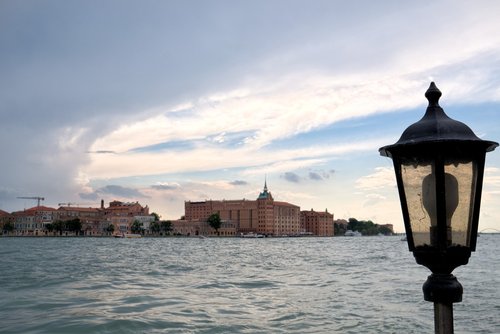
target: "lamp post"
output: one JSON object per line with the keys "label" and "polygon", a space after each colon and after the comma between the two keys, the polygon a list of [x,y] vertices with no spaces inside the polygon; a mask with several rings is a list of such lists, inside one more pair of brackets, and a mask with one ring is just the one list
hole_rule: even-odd
{"label": "lamp post", "polygon": [[493,151],[499,144],[495,142],[482,140],[476,136],[468,126],[448,117],[438,103],[441,93],[433,81],[425,94],[429,102],[426,112],[422,119],[408,127],[396,143],[379,149],[380,155],[392,158],[394,166],[409,250],[413,253],[417,263],[428,267],[432,272],[423,286],[424,300],[434,302],[435,333],[453,333],[453,311],[452,304],[462,300],[462,286],[451,272],[458,266],[467,264],[472,251],[475,252],[486,151]]}

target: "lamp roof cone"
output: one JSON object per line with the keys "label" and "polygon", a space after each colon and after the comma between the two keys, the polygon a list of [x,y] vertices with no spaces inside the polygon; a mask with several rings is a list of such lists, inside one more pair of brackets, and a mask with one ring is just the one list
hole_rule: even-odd
{"label": "lamp roof cone", "polygon": [[395,144],[382,147],[379,151],[382,156],[392,157],[392,152],[399,150],[408,146],[425,143],[434,143],[450,142],[471,143],[480,147],[487,152],[492,151],[499,145],[495,142],[482,140],[476,136],[469,126],[459,121],[457,121],[447,116],[439,104],[439,100],[442,94],[433,81],[424,95],[429,103],[425,115],[417,122],[409,126],[403,133],[400,138]]}

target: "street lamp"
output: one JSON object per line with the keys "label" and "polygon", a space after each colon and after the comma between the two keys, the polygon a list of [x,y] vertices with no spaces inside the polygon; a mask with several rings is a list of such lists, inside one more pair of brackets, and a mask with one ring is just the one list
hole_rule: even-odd
{"label": "street lamp", "polygon": [[441,93],[433,81],[425,94],[429,102],[426,112],[422,119],[408,127],[396,143],[379,149],[380,155],[392,158],[394,166],[409,250],[413,253],[417,263],[428,267],[432,272],[423,286],[424,300],[434,302],[435,333],[453,333],[453,320],[452,303],[461,302],[463,289],[456,277],[451,274],[456,267],[467,264],[472,251],[475,252],[486,151],[493,151],[499,144],[495,142],[482,140],[476,136],[468,126],[448,117],[438,103]]}

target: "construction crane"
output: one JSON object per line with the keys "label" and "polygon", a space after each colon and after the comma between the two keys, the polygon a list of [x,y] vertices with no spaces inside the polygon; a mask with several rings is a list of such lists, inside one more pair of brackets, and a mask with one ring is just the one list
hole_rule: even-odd
{"label": "construction crane", "polygon": [[37,200],[37,206],[40,206],[40,201],[44,201],[46,199],[43,197],[35,196],[33,197],[16,197],[19,199],[33,199]]}

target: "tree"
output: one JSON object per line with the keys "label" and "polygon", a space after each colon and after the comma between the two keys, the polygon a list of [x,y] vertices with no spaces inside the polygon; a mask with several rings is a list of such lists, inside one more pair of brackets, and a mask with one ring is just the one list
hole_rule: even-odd
{"label": "tree", "polygon": [[14,229],[14,224],[13,224],[10,222],[6,222],[3,227],[3,230],[6,232],[12,232]]}
{"label": "tree", "polygon": [[70,231],[74,232],[77,234],[81,232],[82,226],[81,222],[79,218],[77,218],[67,221],[66,222],[66,229]]}
{"label": "tree", "polygon": [[150,228],[151,232],[155,233],[159,233],[161,228],[159,223],[156,221],[155,221],[150,224]]}
{"label": "tree", "polygon": [[218,229],[221,227],[222,223],[219,213],[214,213],[208,217],[207,221],[209,225],[210,226],[214,229],[215,229],[217,234],[219,235],[219,233]]}
{"label": "tree", "polygon": [[334,235],[338,236],[340,235],[344,235],[347,229],[345,224],[335,223],[334,224]]}
{"label": "tree", "polygon": [[173,223],[169,220],[165,221],[161,221],[160,226],[161,224],[161,231],[165,232],[166,234],[170,234],[170,233],[173,229],[172,224]]}
{"label": "tree", "polygon": [[115,229],[115,226],[113,224],[109,224],[105,230],[110,233],[113,233]]}
{"label": "tree", "polygon": [[65,229],[65,225],[63,221],[57,220],[52,225],[54,230],[59,232],[60,235],[62,235],[62,231]]}
{"label": "tree", "polygon": [[141,233],[143,230],[142,226],[144,225],[140,222],[141,221],[135,220],[132,225],[131,227],[131,231],[134,233]]}
{"label": "tree", "polygon": [[154,222],[158,222],[160,219],[160,215],[158,213],[154,212],[153,213],[152,211],[151,216],[154,216]]}
{"label": "tree", "polygon": [[365,236],[381,234],[388,235],[392,234],[391,229],[386,226],[381,226],[372,222],[371,220],[365,221],[361,220],[359,221],[354,218],[349,218],[347,226],[347,229],[354,231],[360,231]]}

